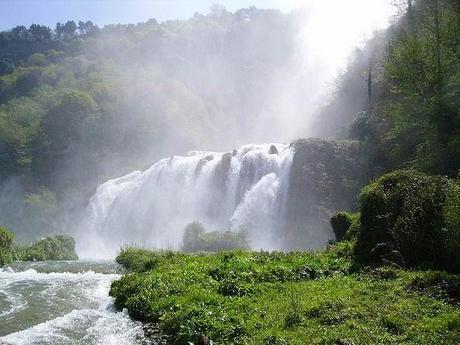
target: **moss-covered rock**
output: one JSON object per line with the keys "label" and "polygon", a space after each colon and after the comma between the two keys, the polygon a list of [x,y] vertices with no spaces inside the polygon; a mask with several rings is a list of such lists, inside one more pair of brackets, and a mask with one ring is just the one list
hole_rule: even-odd
{"label": "moss-covered rock", "polygon": [[395,259],[405,266],[412,267],[423,265],[453,271],[460,272],[460,230],[457,225],[455,210],[459,208],[456,182],[443,177],[430,176],[414,171],[397,171],[381,177],[363,189],[360,195],[361,209],[361,227],[356,248],[357,259],[365,263],[374,263],[383,260],[391,261]]}
{"label": "moss-covered rock", "polygon": [[317,139],[297,140],[293,145],[295,152],[291,170],[289,191],[286,209],[286,228],[284,232],[284,249],[299,249],[324,247],[334,236],[330,223],[330,217],[339,210],[353,211],[357,205],[356,196],[368,180],[362,159],[361,146],[357,141],[340,141]]}
{"label": "moss-covered rock", "polygon": [[0,267],[5,265],[12,261],[13,259],[13,242],[14,234],[6,228],[0,227]]}

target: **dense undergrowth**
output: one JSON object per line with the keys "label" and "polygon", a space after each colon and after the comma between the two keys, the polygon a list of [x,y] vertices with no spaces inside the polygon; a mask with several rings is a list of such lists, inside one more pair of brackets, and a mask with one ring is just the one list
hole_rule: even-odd
{"label": "dense undergrowth", "polygon": [[112,285],[111,292],[118,309],[127,308],[132,317],[141,321],[158,323],[164,332],[173,336],[172,341],[177,344],[208,344],[210,340],[219,344],[456,344],[460,335],[460,277],[433,271],[408,271],[389,267],[358,269],[353,262],[352,242],[346,241],[331,246],[323,252],[254,252],[234,251],[211,254],[199,253],[193,254],[158,252],[129,248],[122,251],[117,260],[131,271]]}
{"label": "dense undergrowth", "polygon": [[14,233],[4,228],[0,227],[0,267],[6,265],[15,260],[22,261],[34,261],[57,260],[77,260],[78,256],[75,251],[75,241],[72,237],[65,235],[57,235],[44,238],[29,246],[22,246],[14,244]]}
{"label": "dense undergrowth", "polygon": [[55,236],[50,236],[40,240],[30,246],[18,247],[15,248],[16,260],[27,261],[63,260],[77,260],[78,256],[75,251],[75,241],[72,237],[65,235],[57,235]]}

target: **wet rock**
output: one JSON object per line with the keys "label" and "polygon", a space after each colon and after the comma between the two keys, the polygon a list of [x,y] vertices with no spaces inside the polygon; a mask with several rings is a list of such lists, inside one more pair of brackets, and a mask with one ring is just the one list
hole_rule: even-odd
{"label": "wet rock", "polygon": [[172,337],[163,333],[157,323],[145,323],[143,326],[144,336],[143,345],[169,345],[173,343],[172,341]]}
{"label": "wet rock", "polygon": [[269,150],[269,154],[277,154],[277,156],[279,152],[278,151],[278,150],[275,145],[271,145]]}

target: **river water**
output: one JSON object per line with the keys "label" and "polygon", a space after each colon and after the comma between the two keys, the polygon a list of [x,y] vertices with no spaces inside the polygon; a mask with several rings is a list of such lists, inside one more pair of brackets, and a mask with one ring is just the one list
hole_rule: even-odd
{"label": "river water", "polygon": [[89,345],[94,344],[113,345],[111,344],[127,345],[136,344],[143,345],[148,343],[144,338],[141,324],[131,320],[125,312],[117,312],[113,307],[113,302],[108,294],[111,282],[120,277],[119,268],[114,262],[106,261],[65,261],[59,262],[50,261],[46,262],[18,262],[0,270],[0,345],[30,344]]}

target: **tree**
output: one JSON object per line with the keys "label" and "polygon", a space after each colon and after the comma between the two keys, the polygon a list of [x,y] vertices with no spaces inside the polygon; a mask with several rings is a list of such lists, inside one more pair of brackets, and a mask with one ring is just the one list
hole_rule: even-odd
{"label": "tree", "polygon": [[43,125],[51,143],[53,151],[57,154],[65,154],[74,151],[78,144],[82,134],[82,130],[88,120],[95,118],[97,111],[97,105],[89,94],[82,92],[72,92],[65,95],[57,106],[49,110],[45,117]]}
{"label": "tree", "polygon": [[72,38],[75,36],[77,28],[77,26],[73,20],[72,21],[68,21],[64,24],[63,29],[64,38],[67,39]]}
{"label": "tree", "polygon": [[11,31],[11,35],[13,40],[24,40],[28,38],[28,31],[26,27],[21,25],[22,26],[18,26],[14,27]]}
{"label": "tree", "polygon": [[13,61],[11,59],[7,58],[2,58],[4,59],[0,59],[0,76],[3,75],[13,73],[15,69],[15,65]]}
{"label": "tree", "polygon": [[48,27],[36,24],[33,24],[28,28],[29,36],[32,40],[42,41],[45,40],[50,40],[51,38],[51,31]]}
{"label": "tree", "polygon": [[91,35],[95,33],[99,29],[92,21],[88,21],[84,22],[83,21],[79,21],[78,26],[78,31],[80,35]]}
{"label": "tree", "polygon": [[61,39],[63,37],[64,31],[64,25],[59,22],[56,24],[55,31],[56,35],[58,39]]}

